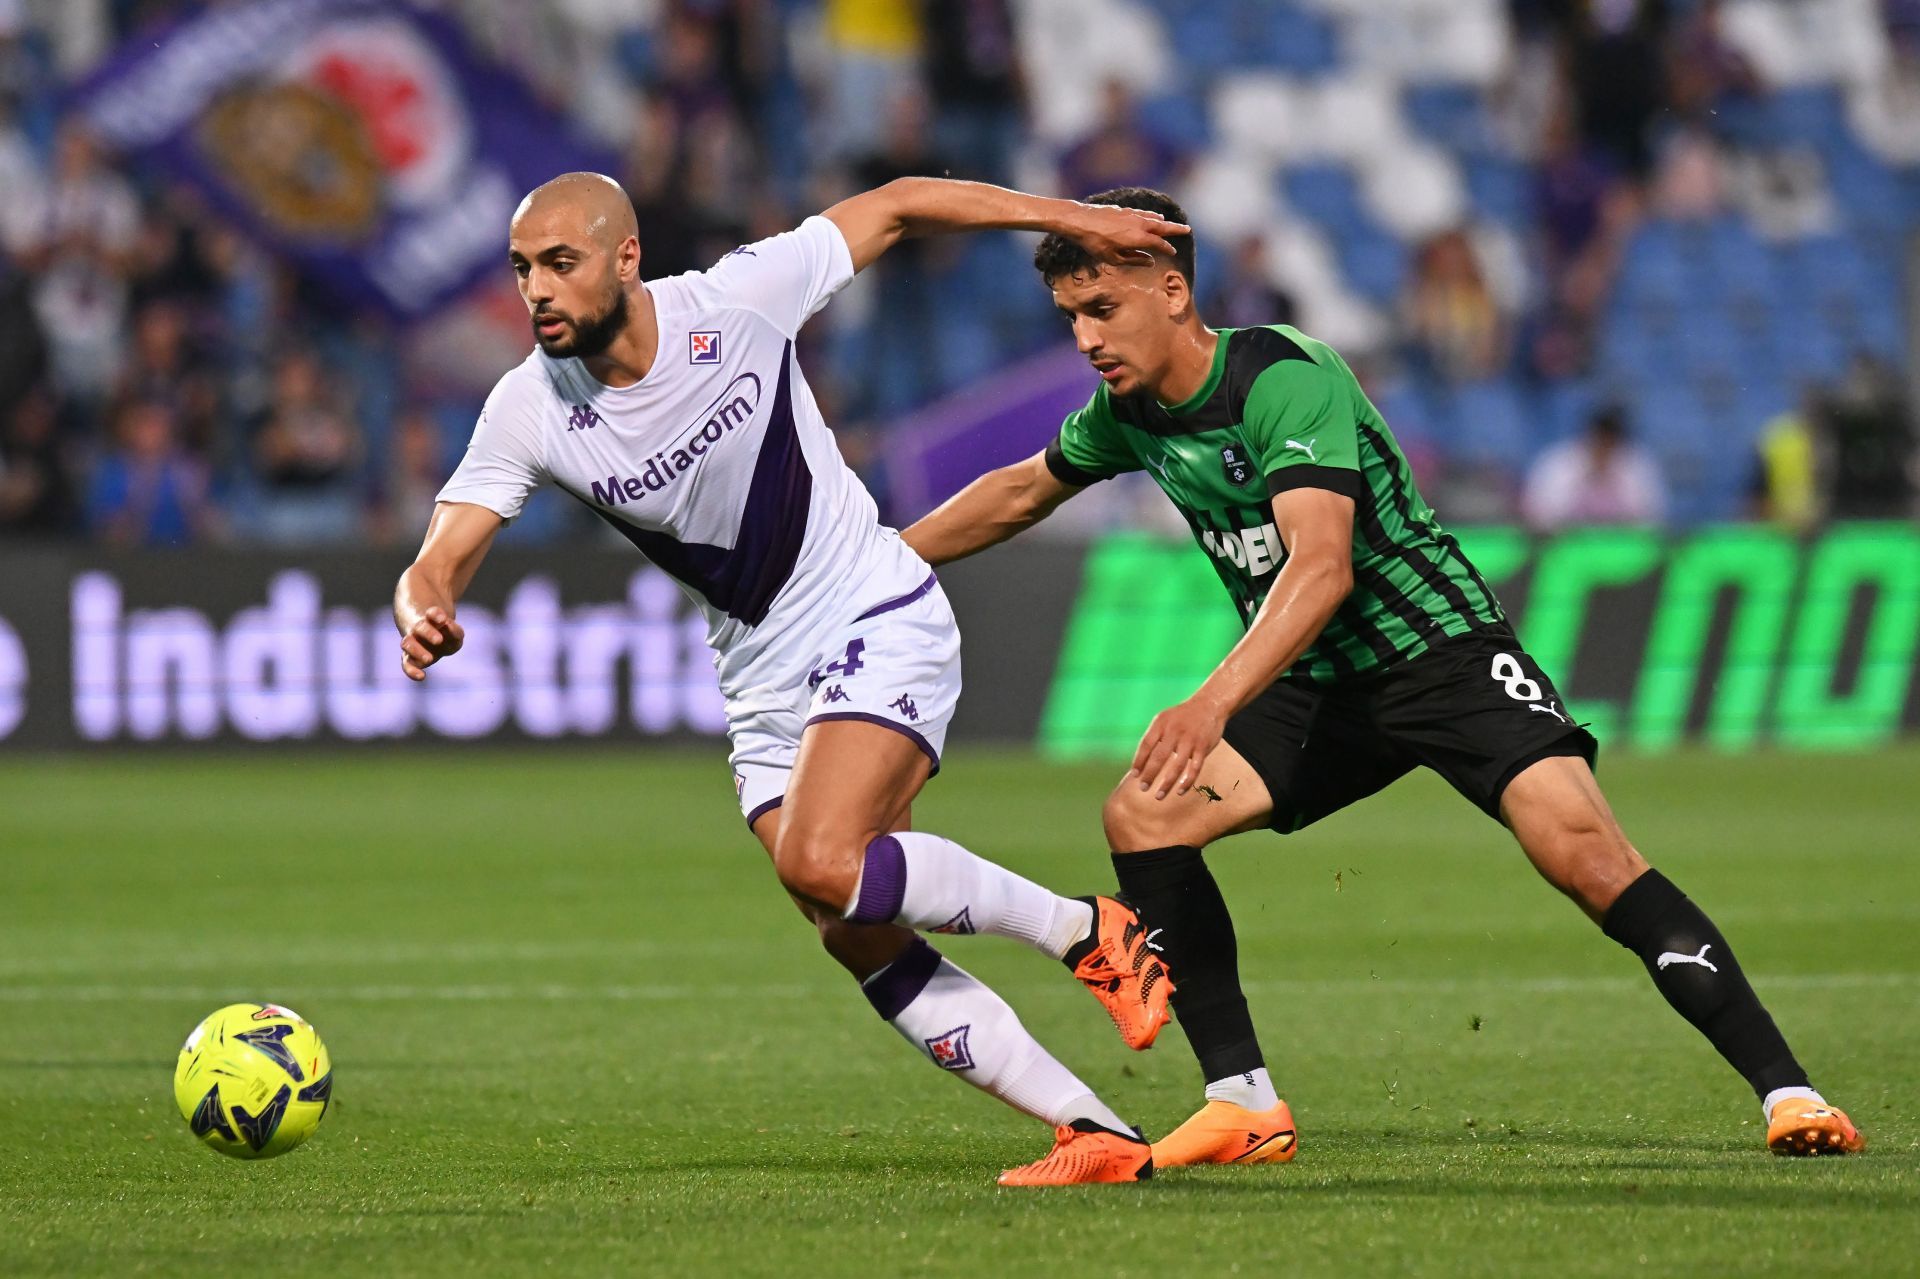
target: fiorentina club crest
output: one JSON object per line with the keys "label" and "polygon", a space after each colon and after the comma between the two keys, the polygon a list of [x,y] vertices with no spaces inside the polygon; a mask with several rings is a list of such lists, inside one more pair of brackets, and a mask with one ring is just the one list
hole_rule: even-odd
{"label": "fiorentina club crest", "polygon": [[695,331],[689,334],[689,360],[691,365],[718,365],[721,360],[721,333],[717,331]]}
{"label": "fiorentina club crest", "polygon": [[970,1069],[975,1065],[968,1048],[968,1040],[971,1024],[958,1027],[933,1038],[924,1041],[934,1063],[944,1069],[955,1071]]}
{"label": "fiorentina club crest", "polygon": [[1224,475],[1228,482],[1235,486],[1243,486],[1252,478],[1253,468],[1243,449],[1239,445],[1230,444],[1222,447],[1221,454]]}
{"label": "fiorentina club crest", "polygon": [[950,935],[973,935],[977,931],[970,917],[970,908],[963,907],[958,913],[948,920],[930,930],[932,933]]}

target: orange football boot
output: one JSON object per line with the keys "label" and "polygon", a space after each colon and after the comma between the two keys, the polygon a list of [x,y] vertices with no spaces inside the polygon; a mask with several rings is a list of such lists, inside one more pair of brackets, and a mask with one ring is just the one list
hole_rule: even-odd
{"label": "orange football boot", "polygon": [[1215,1099],[1152,1147],[1155,1163],[1160,1167],[1240,1163],[1280,1163],[1292,1160],[1297,1150],[1297,1135],[1288,1104],[1282,1100],[1266,1111],[1257,1112],[1228,1101]]}
{"label": "orange football boot", "polygon": [[1150,933],[1136,911],[1123,901],[1101,895],[1091,900],[1095,911],[1094,946],[1073,968],[1074,976],[1102,1003],[1127,1046],[1137,1051],[1151,1047],[1161,1029],[1169,1022],[1168,999],[1174,988],[1165,965],[1150,942]]}
{"label": "orange football boot", "polygon": [[1788,1098],[1776,1103],[1769,1117],[1767,1143],[1770,1150],[1777,1155],[1807,1156],[1851,1154],[1863,1151],[1866,1141],[1844,1112],[1825,1103],[1806,1098]]}
{"label": "orange football boot", "polygon": [[1048,1155],[1033,1163],[1003,1172],[998,1179],[999,1185],[1019,1187],[1059,1186],[1102,1183],[1128,1183],[1151,1179],[1154,1169],[1152,1148],[1137,1131],[1122,1134],[1103,1127],[1091,1120],[1083,1119],[1055,1128],[1055,1145]]}

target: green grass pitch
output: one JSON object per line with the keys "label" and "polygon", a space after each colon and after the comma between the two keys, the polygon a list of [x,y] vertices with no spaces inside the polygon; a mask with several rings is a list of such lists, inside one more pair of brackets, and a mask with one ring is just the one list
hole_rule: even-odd
{"label": "green grass pitch", "polygon": [[[488,754],[421,749],[313,756],[7,761],[0,771],[0,1274],[1208,1274],[1907,1274],[1920,1250],[1920,755],[1614,759],[1604,775],[1628,832],[1719,921],[1817,1082],[1868,1131],[1864,1158],[1799,1162],[1766,1156],[1758,1108],[1744,1086],[1658,998],[1636,964],[1540,882],[1500,831],[1430,777],[1417,777],[1299,837],[1242,836],[1214,857],[1239,923],[1244,971],[1275,1077],[1301,1123],[1301,1157],[1283,1168],[1175,1170],[1142,1187],[1006,1192],[993,1175],[1045,1150],[1047,1131],[930,1069],[876,1019],[783,898],[739,820],[720,754],[565,750]],[[200,1015],[241,997],[282,1000],[316,1021],[337,1062],[336,1107],[308,1147],[264,1165],[224,1161],[193,1142],[169,1097],[176,1046]],[[1096,815],[1111,772],[965,750],[929,788],[916,819],[1059,888],[1084,892],[1109,882]],[[954,938],[945,950],[1001,989],[1040,1037],[1123,1112],[1163,1133],[1197,1104],[1198,1075],[1177,1029],[1146,1055],[1127,1054],[1094,1004],[1055,966],[1000,939]]]}

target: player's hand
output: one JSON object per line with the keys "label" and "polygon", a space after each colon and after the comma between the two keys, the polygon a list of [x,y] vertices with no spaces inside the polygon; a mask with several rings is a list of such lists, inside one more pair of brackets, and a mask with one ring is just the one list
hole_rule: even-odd
{"label": "player's hand", "polygon": [[410,680],[420,681],[426,679],[426,668],[440,659],[458,652],[464,641],[464,629],[442,608],[433,605],[427,609],[402,636],[403,670]]}
{"label": "player's hand", "polygon": [[1212,703],[1195,696],[1160,713],[1152,720],[1136,751],[1129,776],[1137,781],[1142,790],[1152,790],[1157,801],[1170,794],[1185,795],[1197,781],[1202,767],[1223,734],[1227,714]]}
{"label": "player's hand", "polygon": [[1111,206],[1082,204],[1075,202],[1060,231],[1099,260],[1120,264],[1141,264],[1157,254],[1171,255],[1176,251],[1169,237],[1190,235],[1190,226],[1168,220],[1156,212]]}

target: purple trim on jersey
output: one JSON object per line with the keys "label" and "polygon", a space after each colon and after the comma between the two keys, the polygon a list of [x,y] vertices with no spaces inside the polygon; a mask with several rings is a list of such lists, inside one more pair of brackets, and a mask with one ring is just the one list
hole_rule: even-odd
{"label": "purple trim on jersey", "polygon": [[941,954],[922,938],[916,936],[897,958],[862,984],[862,991],[879,1015],[889,1023],[902,1014],[926,988],[942,962]]}
{"label": "purple trim on jersey", "polygon": [[767,813],[783,805],[784,794],[763,802],[752,809],[745,817],[750,830],[758,820]]}
{"label": "purple trim on jersey", "polygon": [[846,918],[855,924],[879,924],[892,922],[899,913],[904,897],[907,873],[903,848],[891,834],[874,837],[866,847],[856,900]]}
{"label": "purple trim on jersey", "polygon": [[695,590],[714,607],[752,627],[764,621],[776,596],[789,580],[804,544],[813,487],[791,405],[792,341],[783,347],[780,375],[733,548],[680,541],[665,533],[638,527],[574,493],[667,574]]}
{"label": "purple trim on jersey", "polygon": [[936,775],[941,767],[938,753],[925,737],[913,729],[894,720],[868,713],[855,711],[820,713],[806,720],[806,727],[825,722],[840,721],[859,721],[873,724],[890,729],[909,738],[926,754],[932,764],[929,776]]}
{"label": "purple trim on jersey", "polygon": [[883,602],[871,608],[857,617],[855,621],[864,621],[907,606],[924,597],[932,591],[937,584],[937,575],[930,572],[928,578],[912,592]]}

